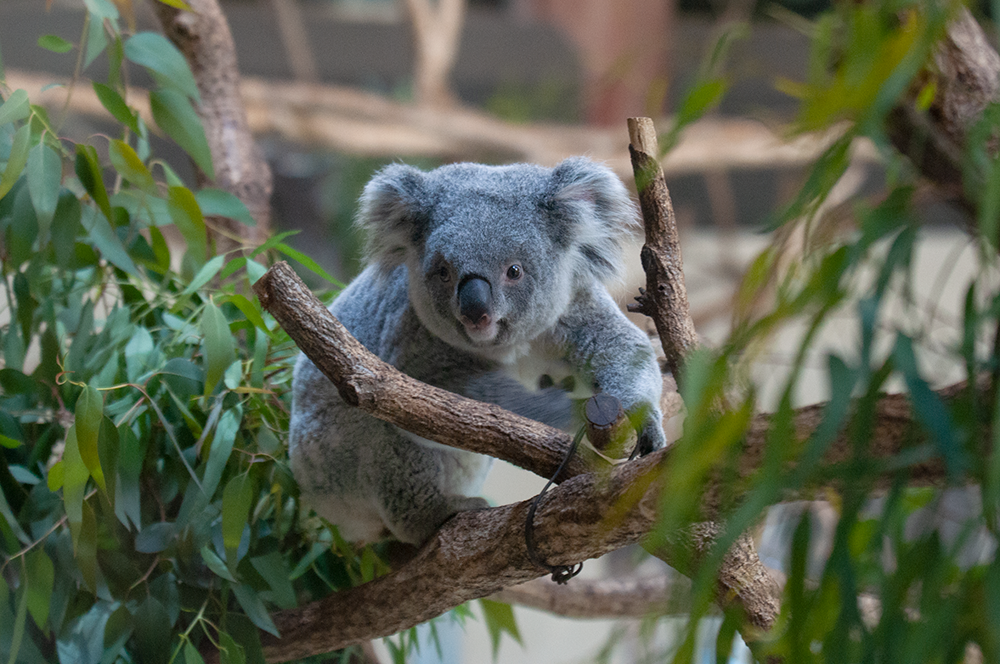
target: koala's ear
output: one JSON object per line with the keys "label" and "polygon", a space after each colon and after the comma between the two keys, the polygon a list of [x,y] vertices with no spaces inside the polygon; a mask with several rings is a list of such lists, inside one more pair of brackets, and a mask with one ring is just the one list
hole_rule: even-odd
{"label": "koala's ear", "polygon": [[622,259],[623,244],[628,236],[638,227],[638,213],[627,190],[619,178],[608,167],[582,157],[575,157],[563,161],[552,170],[547,206],[550,211],[549,228],[551,236],[556,245],[575,253],[576,269],[590,274],[603,282],[620,279],[623,271]]}
{"label": "koala's ear", "polygon": [[404,261],[409,249],[418,246],[422,241],[427,229],[428,196],[426,189],[425,173],[411,166],[400,164],[392,164],[378,171],[365,187],[362,194],[356,224],[366,231],[366,255],[369,262],[379,266],[386,273]]}

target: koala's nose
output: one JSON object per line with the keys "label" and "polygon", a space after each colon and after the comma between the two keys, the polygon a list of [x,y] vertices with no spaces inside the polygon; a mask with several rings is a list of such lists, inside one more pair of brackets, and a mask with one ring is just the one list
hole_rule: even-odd
{"label": "koala's nose", "polygon": [[459,312],[462,320],[465,324],[478,328],[482,328],[488,326],[490,322],[490,315],[492,308],[492,293],[490,283],[483,278],[471,276],[463,280],[458,289],[458,296]]}

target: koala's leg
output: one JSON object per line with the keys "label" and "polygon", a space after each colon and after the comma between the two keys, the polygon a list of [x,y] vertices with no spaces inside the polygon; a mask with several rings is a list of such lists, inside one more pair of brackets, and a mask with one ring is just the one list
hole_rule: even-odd
{"label": "koala's leg", "polygon": [[[394,431],[392,440],[380,448],[383,453],[369,479],[377,507],[386,526],[395,538],[406,543],[421,545],[450,517],[460,511],[489,507],[483,498],[466,496],[449,490],[458,490],[463,487],[448,486],[456,460],[448,448],[430,446],[415,442],[400,432]],[[489,463],[484,456],[482,463]]]}
{"label": "koala's leg", "polygon": [[595,390],[609,393],[618,398],[631,418],[638,418],[638,444],[640,453],[645,454],[660,448],[667,444],[662,425],[662,413],[659,402],[662,390],[662,377],[653,348],[646,334],[628,320],[604,289],[596,288],[581,292],[569,310],[560,321],[563,337],[567,343],[567,358],[574,367],[592,379]]}

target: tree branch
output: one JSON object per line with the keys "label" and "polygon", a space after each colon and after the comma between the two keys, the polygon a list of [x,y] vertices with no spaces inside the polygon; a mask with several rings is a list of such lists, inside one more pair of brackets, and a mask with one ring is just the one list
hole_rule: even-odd
{"label": "tree branch", "polygon": [[[525,549],[524,526],[530,501],[484,510],[461,512],[444,524],[413,560],[390,574],[369,583],[336,593],[311,605],[274,614],[273,618],[282,638],[261,634],[267,661],[283,661],[342,648],[374,638],[391,635],[432,618],[468,600],[489,596],[505,587],[522,583],[547,573],[530,562]],[[654,522],[656,513],[656,491],[647,492],[621,519],[608,519],[608,513],[625,501],[631,504],[635,484],[651,482],[660,457],[648,457],[618,467],[606,474],[582,474],[549,491],[535,515],[535,534],[541,555],[552,564],[572,564],[640,541]]]}
{"label": "tree branch", "polygon": [[[278,262],[254,284],[254,290],[263,306],[274,316],[299,347],[334,384],[345,402],[417,435],[451,446],[500,458],[546,478],[555,474],[573,439],[565,432],[507,411],[497,406],[466,398],[445,390],[430,386],[399,372],[366,349],[327,310],[285,262]],[[557,481],[608,464],[599,456],[581,447]]]}
{"label": "tree branch", "polygon": [[680,374],[684,357],[698,346],[698,339],[689,310],[677,225],[663,171],[659,164],[656,132],[651,118],[629,118],[630,152],[645,228],[645,242],[640,256],[647,279],[645,290],[641,290],[637,305],[629,305],[629,311],[642,313],[652,318],[665,353],[667,365],[680,387],[682,379]]}
{"label": "tree branch", "polygon": [[[524,551],[523,527],[528,504],[524,503],[460,514],[448,522],[410,563],[387,576],[275,617],[283,639],[263,636],[270,661],[313,654],[394,633],[428,619],[467,600],[487,596],[508,586],[536,578],[545,572],[530,564]],[[405,376],[368,353],[315,298],[287,265],[279,262],[253,286],[262,303],[317,366],[357,405],[375,416],[444,443],[508,460],[542,476],[551,475],[570,441],[567,435],[491,406],[432,388]],[[551,564],[574,563],[641,540],[652,525],[658,493],[657,478],[665,475],[673,458],[670,448],[608,470],[607,462],[575,460],[565,475],[574,476],[548,493],[534,523],[541,553]],[[742,632],[747,640],[770,625],[777,611],[777,586],[757,559],[748,536],[741,539],[722,566],[715,595],[722,606],[739,606],[748,618]],[[918,442],[905,395],[890,395],[879,401],[870,448],[874,458],[886,460]],[[700,524],[675,536],[668,549],[656,553],[677,570],[688,575],[716,533],[714,525]],[[737,481],[749,478],[761,468],[771,417],[759,414],[748,429],[736,467]],[[794,418],[795,431],[805,439],[822,421],[823,404],[800,409]],[[946,477],[940,460],[932,459],[915,467],[911,474],[915,484],[939,483]],[[854,453],[846,434],[833,440],[824,462],[838,463]],[[713,479],[704,490],[703,511],[708,519],[717,513],[722,487]],[[938,392],[947,401],[963,390],[961,384]],[[587,472],[590,462],[599,464],[602,472]],[[894,475],[886,469],[882,483],[887,486]]]}
{"label": "tree branch", "polygon": [[[239,239],[255,245],[267,239],[270,219],[271,171],[252,138],[240,91],[240,82],[233,40],[226,18],[216,0],[190,0],[191,11],[183,11],[160,2],[153,3],[164,32],[185,56],[195,78],[201,99],[196,108],[203,125],[211,153],[215,176],[213,184],[237,196],[247,207],[257,224],[253,229],[231,219],[217,220],[231,240],[224,245],[237,245]],[[205,174],[198,173],[202,182],[206,183]]]}
{"label": "tree branch", "polygon": [[[972,171],[963,167],[971,129],[981,118],[988,105],[1000,100],[1000,57],[990,44],[980,25],[966,8],[962,6],[954,20],[949,23],[945,37],[938,46],[934,58],[934,67],[926,67],[921,83],[934,82],[937,92],[928,112],[918,111],[915,99],[921,86],[915,86],[890,113],[887,124],[888,134],[895,148],[911,159],[920,172],[974,216],[980,204],[967,193],[977,191],[986,183],[966,182],[964,177],[973,176]],[[989,136],[986,150],[995,155],[998,151],[997,136]]]}
{"label": "tree branch", "polygon": [[650,577],[634,579],[606,579],[596,580],[576,578],[569,584],[558,584],[545,577],[507,588],[491,596],[493,600],[546,611],[560,616],[578,618],[603,618],[644,617],[663,610],[674,596],[679,582],[663,574]]}

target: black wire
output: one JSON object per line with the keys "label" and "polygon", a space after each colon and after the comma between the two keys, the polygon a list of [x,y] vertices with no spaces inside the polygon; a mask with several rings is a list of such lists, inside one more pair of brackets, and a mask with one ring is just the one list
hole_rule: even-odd
{"label": "black wire", "polygon": [[528,558],[535,565],[549,571],[552,576],[552,580],[559,584],[564,584],[582,571],[583,566],[582,562],[571,565],[562,565],[552,566],[543,561],[538,554],[534,538],[533,525],[534,516],[544,494],[561,474],[576,450],[585,433],[585,428],[581,427],[574,439],[572,444],[556,472],[548,481],[541,491],[534,499],[528,509],[525,526],[525,541]]}

